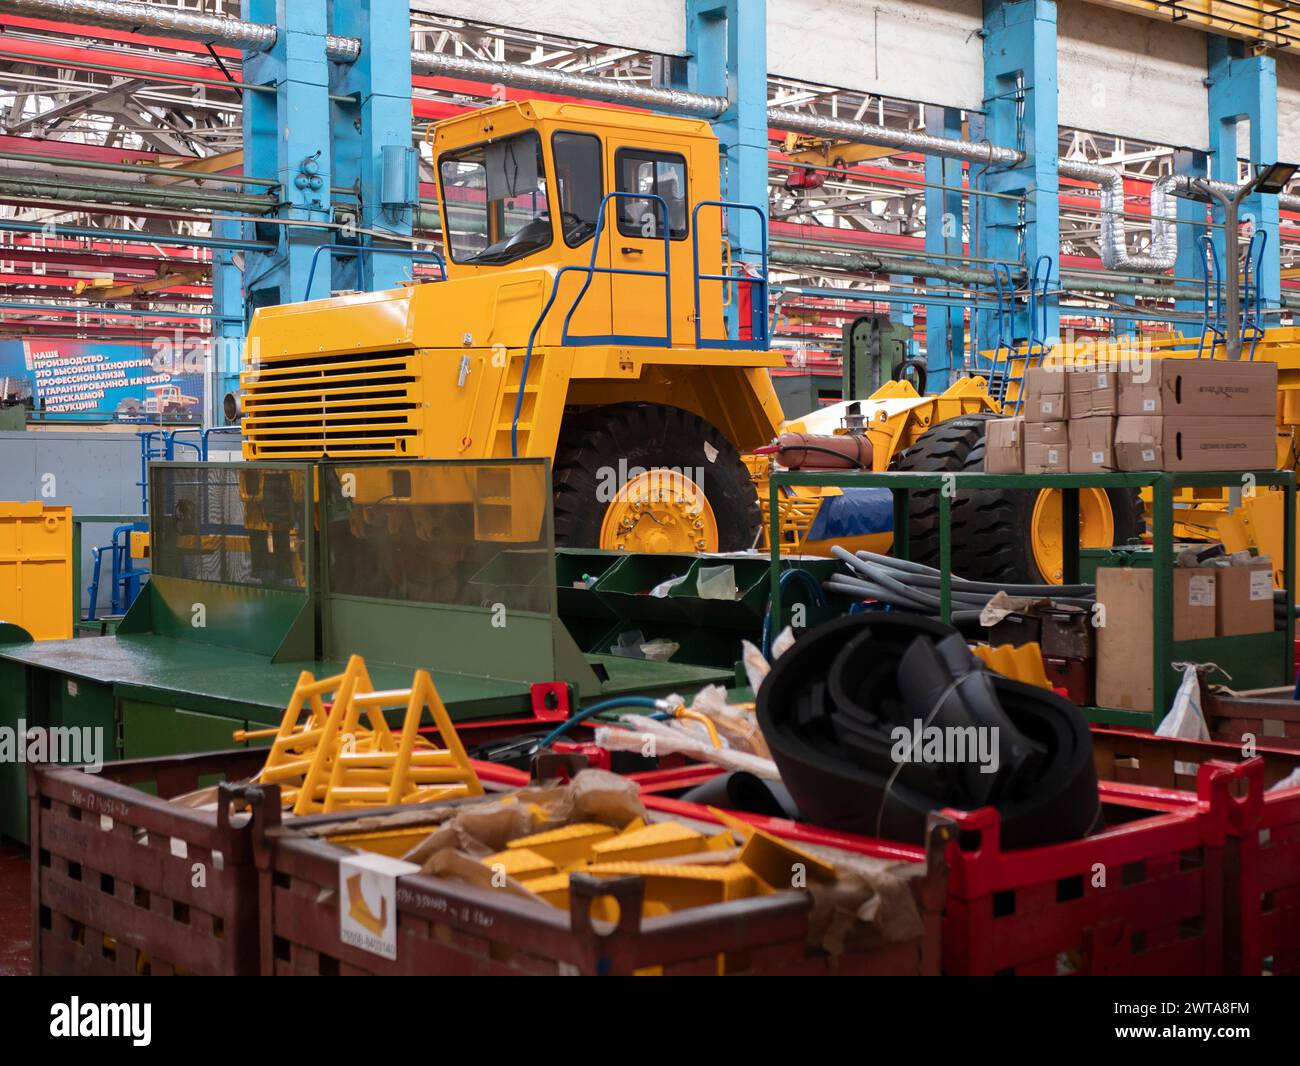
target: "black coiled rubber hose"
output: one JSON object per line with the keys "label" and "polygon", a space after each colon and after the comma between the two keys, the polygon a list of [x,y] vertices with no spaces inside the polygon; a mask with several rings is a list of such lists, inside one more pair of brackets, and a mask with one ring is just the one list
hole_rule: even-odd
{"label": "black coiled rubber hose", "polygon": [[[894,611],[853,614],[804,633],[776,662],[757,693],[758,720],[787,789],[805,820],[828,828],[910,842],[923,842],[927,813],[945,807],[971,809],[990,803],[1001,812],[1001,846],[1011,849],[1080,838],[1101,825],[1101,810],[1088,724],[1077,707],[1048,690],[1019,683],[982,669],[952,627],[918,615]],[[899,728],[914,735],[917,721],[939,728],[985,730],[982,749],[971,747],[979,733],[953,733],[968,745],[964,759],[899,759]],[[973,761],[974,751],[997,752],[996,772],[984,775]]]}

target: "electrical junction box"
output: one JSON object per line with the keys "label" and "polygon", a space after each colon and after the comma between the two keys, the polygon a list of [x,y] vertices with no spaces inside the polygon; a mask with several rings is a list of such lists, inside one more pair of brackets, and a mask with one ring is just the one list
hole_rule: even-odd
{"label": "electrical junction box", "polygon": [[386,209],[413,208],[418,202],[418,151],[411,145],[386,145],[382,147],[381,204]]}

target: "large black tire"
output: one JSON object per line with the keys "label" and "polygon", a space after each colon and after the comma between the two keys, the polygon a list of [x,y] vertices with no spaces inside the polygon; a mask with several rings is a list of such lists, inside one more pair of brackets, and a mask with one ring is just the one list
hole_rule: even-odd
{"label": "large black tire", "polygon": [[567,415],[563,424],[553,466],[555,540],[558,546],[598,547],[601,526],[607,507],[611,476],[625,459],[625,470],[666,468],[703,470],[702,490],[717,520],[720,551],[741,551],[755,546],[761,520],[756,490],[737,449],[718,429],[696,415],[678,408],[642,403],[624,403]]}
{"label": "large black tire", "polygon": [[[1039,583],[1047,580],[1035,563],[1032,542],[1032,515],[1036,497],[1031,492],[980,490],[957,493],[951,504],[951,567],[957,575],[973,580],[1007,583]],[[894,459],[893,468],[902,471],[931,472],[983,471],[986,423],[998,415],[978,413],[951,419],[934,426]],[[912,493],[909,511],[911,559],[935,567],[939,561],[938,493],[932,491]],[[1136,490],[1108,490],[1114,525],[1114,542],[1122,546],[1142,531],[1142,506]]]}

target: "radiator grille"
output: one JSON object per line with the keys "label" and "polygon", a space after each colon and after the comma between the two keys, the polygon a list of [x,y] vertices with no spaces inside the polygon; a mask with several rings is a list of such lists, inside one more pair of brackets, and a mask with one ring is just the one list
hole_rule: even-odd
{"label": "radiator grille", "polygon": [[307,459],[323,456],[346,457],[383,457],[419,454],[416,439],[419,435],[416,354],[404,353],[364,353],[262,360],[242,375],[243,436],[252,459]]}

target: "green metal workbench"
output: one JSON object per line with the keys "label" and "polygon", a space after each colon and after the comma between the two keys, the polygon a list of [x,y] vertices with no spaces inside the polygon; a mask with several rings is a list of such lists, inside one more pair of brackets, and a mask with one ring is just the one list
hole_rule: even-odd
{"label": "green metal workbench", "polygon": [[[1174,661],[1232,663],[1233,684],[1240,689],[1289,685],[1293,679],[1295,616],[1295,475],[1290,471],[1140,472],[1089,474],[1003,475],[976,473],[848,472],[783,472],[770,477],[772,527],[770,569],[773,631],[781,621],[780,576],[784,564],[780,557],[778,494],[786,485],[888,489],[893,493],[894,551],[904,559],[908,553],[908,495],[913,491],[938,491],[941,619],[948,621],[951,613],[951,508],[956,492],[983,489],[1030,491],[1059,489],[1062,499],[1063,584],[1078,584],[1080,572],[1079,489],[1146,489],[1151,492],[1153,557],[1153,713],[1091,706],[1083,709],[1093,722],[1154,729],[1167,711],[1180,676],[1169,666]],[[1181,641],[1173,640],[1174,497],[1183,488],[1240,488],[1249,484],[1283,489],[1285,501],[1283,572],[1286,604],[1286,629],[1270,633]]]}
{"label": "green metal workbench", "polygon": [[[150,466],[151,578],[113,635],[43,643],[0,629],[0,726],[85,727],[99,731],[104,759],[175,754],[235,746],[233,731],[278,724],[301,671],[322,677],[342,672],[348,656],[359,653],[378,689],[407,688],[415,669],[427,669],[454,721],[532,717],[532,683],[568,683],[578,703],[624,695],[688,695],[709,683],[734,684],[734,668],[584,654],[558,618],[555,555],[551,528],[549,462],[520,462],[296,464],[155,463]],[[24,766],[0,764],[0,835],[24,839],[27,832]],[[339,489],[343,472],[377,488],[359,505]],[[421,483],[440,484],[453,488],[446,499],[420,497]],[[474,495],[478,477],[498,487],[501,496]],[[348,524],[353,511],[367,507],[379,518]],[[390,476],[406,495],[393,496]]]}

